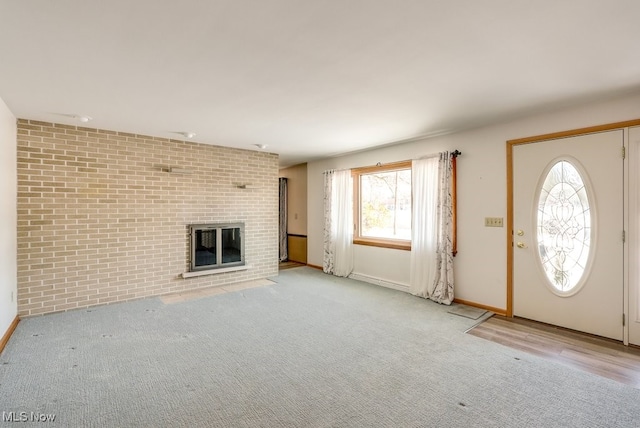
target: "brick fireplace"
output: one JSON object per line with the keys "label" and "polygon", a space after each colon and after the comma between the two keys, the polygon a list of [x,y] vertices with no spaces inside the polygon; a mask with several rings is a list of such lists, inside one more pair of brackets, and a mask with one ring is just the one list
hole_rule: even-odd
{"label": "brick fireplace", "polygon": [[[278,155],[261,151],[237,149],[119,132],[19,119],[18,124],[18,307],[20,317],[60,311],[269,277],[278,273]],[[243,229],[234,233],[243,245],[240,261],[246,264],[242,269],[222,269],[214,275],[183,276],[189,269],[190,242],[187,231],[191,225],[231,225],[243,223]],[[234,232],[221,232],[221,242],[233,241]]]}

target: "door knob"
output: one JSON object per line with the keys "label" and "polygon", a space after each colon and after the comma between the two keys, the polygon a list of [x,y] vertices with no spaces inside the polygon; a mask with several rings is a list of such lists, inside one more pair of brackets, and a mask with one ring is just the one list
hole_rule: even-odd
{"label": "door knob", "polygon": [[526,248],[526,247],[525,243],[521,242],[517,242],[517,244],[516,244],[518,248]]}

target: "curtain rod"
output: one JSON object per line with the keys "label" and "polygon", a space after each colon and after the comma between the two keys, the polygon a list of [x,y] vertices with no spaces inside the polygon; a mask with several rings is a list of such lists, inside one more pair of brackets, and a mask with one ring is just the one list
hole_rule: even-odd
{"label": "curtain rod", "polygon": [[[440,156],[442,152],[438,152],[440,153],[434,153],[427,155],[421,157],[415,160],[419,160],[431,158]],[[456,150],[448,153],[450,153],[450,157],[455,158],[456,158],[461,155],[463,153],[456,149]],[[377,163],[381,166],[383,164]]]}
{"label": "curtain rod", "polygon": [[[323,174],[329,172],[334,172],[348,170],[363,168],[366,168],[364,167],[352,167],[354,168],[331,169],[323,171]],[[411,159],[409,160],[420,160],[435,157],[440,156],[441,151],[440,153],[435,153],[423,156],[419,158]],[[462,154],[463,153],[456,149],[453,151],[449,153],[452,158],[456,158]],[[382,162],[378,162],[374,165],[380,167],[384,165]],[[394,163],[396,162],[392,162],[390,163]],[[401,162],[403,161],[398,161]]]}
{"label": "curtain rod", "polygon": [[328,173],[343,171],[348,171],[355,168],[343,168],[341,169],[332,169],[326,170],[322,172],[323,174]]}

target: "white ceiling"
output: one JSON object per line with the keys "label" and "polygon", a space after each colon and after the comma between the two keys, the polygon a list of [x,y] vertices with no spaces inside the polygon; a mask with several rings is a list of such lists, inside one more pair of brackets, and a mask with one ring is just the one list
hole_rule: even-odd
{"label": "white ceiling", "polygon": [[[256,144],[268,144],[267,150],[279,154],[283,166],[419,137],[453,132],[541,111],[640,89],[640,0],[627,0],[171,0],[0,0],[0,96],[17,117],[72,124],[171,138],[185,139],[175,132],[195,131],[197,142],[257,150]],[[63,114],[92,116],[93,120],[85,125]]]}

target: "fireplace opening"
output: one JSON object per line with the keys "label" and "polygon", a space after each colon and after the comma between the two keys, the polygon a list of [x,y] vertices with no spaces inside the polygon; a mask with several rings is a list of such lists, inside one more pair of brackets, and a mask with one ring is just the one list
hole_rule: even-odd
{"label": "fireplace opening", "polygon": [[189,226],[190,238],[190,272],[212,269],[244,265],[244,223],[234,223],[232,224],[198,224]]}

